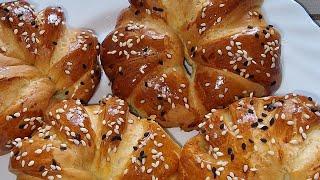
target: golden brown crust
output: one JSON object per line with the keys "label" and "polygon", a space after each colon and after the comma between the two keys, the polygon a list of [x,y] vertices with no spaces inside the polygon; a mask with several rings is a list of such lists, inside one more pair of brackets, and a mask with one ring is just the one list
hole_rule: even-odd
{"label": "golden brown crust", "polygon": [[282,179],[286,177],[290,179],[313,179],[319,176],[319,157],[318,148],[320,141],[318,124],[320,121],[320,110],[316,103],[312,101],[312,98],[291,94],[281,97],[251,98],[246,98],[232,104],[227,109],[221,110],[212,110],[212,113],[207,114],[205,120],[198,125],[201,130],[201,134],[191,139],[184,147],[181,154],[180,179],[228,179],[237,177],[241,179]]}
{"label": "golden brown crust", "polygon": [[[144,117],[156,114],[159,118],[159,123],[166,127],[174,127],[179,126],[186,130],[194,128],[200,120],[200,117],[212,108],[224,107],[242,97],[253,95],[259,97],[270,94],[277,90],[281,83],[281,67],[280,60],[281,50],[280,35],[272,25],[267,25],[260,12],[262,1],[250,0],[241,1],[237,0],[203,1],[196,0],[192,1],[183,0],[172,1],[130,0],[131,6],[123,11],[119,17],[115,30],[108,35],[102,45],[101,57],[103,66],[112,83],[112,90],[116,95],[129,101],[132,111]],[[143,84],[165,76],[161,83],[156,82],[149,88]],[[184,67],[184,59],[191,65],[191,72]],[[169,96],[162,97],[163,91],[172,92]],[[168,102],[174,108],[169,108],[163,101]],[[223,83],[220,87],[217,83]],[[180,85],[184,88],[176,88]]]}
{"label": "golden brown crust", "polygon": [[96,36],[89,30],[70,30],[65,27],[65,21],[63,9],[56,7],[49,7],[38,13],[25,1],[17,1],[13,2],[1,3],[0,8],[0,78],[1,85],[0,90],[0,125],[2,134],[0,142],[0,155],[10,151],[11,141],[18,137],[26,137],[30,136],[32,131],[38,127],[42,119],[43,112],[51,101],[58,99],[79,99],[84,102],[87,102],[93,94],[100,78],[100,70],[97,60],[97,56],[99,53],[99,47]]}
{"label": "golden brown crust", "polygon": [[123,100],[116,98],[108,97],[101,101],[100,105],[87,106],[83,106],[79,100],[75,101],[71,100],[59,102],[51,105],[45,119],[45,126],[38,128],[38,130],[31,138],[19,139],[15,139],[14,144],[16,145],[11,154],[10,170],[18,176],[18,179],[31,179],[35,178],[44,179],[103,179],[107,178],[114,179],[150,179],[154,178],[163,179],[167,179],[175,176],[178,170],[179,162],[180,147],[171,139],[159,125],[152,120],[139,119],[128,112],[128,107]]}

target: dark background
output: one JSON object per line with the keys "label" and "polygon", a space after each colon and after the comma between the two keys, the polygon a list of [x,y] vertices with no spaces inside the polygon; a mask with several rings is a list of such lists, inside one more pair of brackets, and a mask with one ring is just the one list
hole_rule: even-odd
{"label": "dark background", "polygon": [[312,18],[319,26],[320,24],[320,0],[295,0],[303,6],[305,7],[305,8],[308,12]]}

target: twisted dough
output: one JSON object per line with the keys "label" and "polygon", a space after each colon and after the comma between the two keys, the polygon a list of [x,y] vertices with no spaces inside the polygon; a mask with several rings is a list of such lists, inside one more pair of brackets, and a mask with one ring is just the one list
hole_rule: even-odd
{"label": "twisted dough", "polygon": [[2,3],[0,6],[0,112],[0,154],[6,153],[11,147],[11,140],[20,137],[29,136],[39,125],[43,120],[42,116],[50,101],[57,99],[81,99],[84,103],[88,101],[94,92],[100,78],[100,69],[97,63],[97,56],[99,52],[99,47],[96,36],[89,30],[71,29],[66,29],[64,14],[61,8],[55,7],[50,7],[38,13],[25,1],[17,1],[15,2]]}
{"label": "twisted dough", "polygon": [[204,122],[198,125],[203,132],[190,140],[184,147],[181,154],[180,165],[180,171],[181,179],[287,179],[318,179],[320,170],[319,166],[320,154],[319,150],[320,142],[319,133],[320,111],[319,106],[312,101],[312,98],[292,94],[282,97],[246,98],[232,104],[227,108],[223,110],[213,110],[212,113],[207,114]]}
{"label": "twisted dough", "polygon": [[176,144],[170,138],[159,125],[151,120],[141,119],[141,120],[129,113],[128,107],[123,100],[116,98],[109,97],[101,101],[100,105],[86,106],[81,105],[80,101],[69,100],[53,104],[49,109],[45,121],[46,125],[39,129],[31,138],[17,139],[15,141],[16,148],[11,152],[11,171],[17,175],[19,179],[83,179],[85,180],[92,179],[168,179],[175,178],[178,170],[179,161],[180,147]]}
{"label": "twisted dough", "polygon": [[[131,107],[132,112],[144,117],[151,115],[156,115],[160,117],[158,122],[165,127],[171,127],[180,126],[186,130],[193,128],[200,122],[202,116],[212,108],[218,108],[223,107],[242,97],[253,95],[258,97],[272,93],[279,87],[281,82],[280,46],[280,35],[271,25],[267,25],[260,12],[262,0],[178,0],[174,1],[158,0],[130,0],[131,6],[122,12],[118,20],[115,30],[108,35],[102,45],[101,57],[104,69],[111,81],[114,94],[127,100]],[[187,62],[191,67],[185,68]]]}

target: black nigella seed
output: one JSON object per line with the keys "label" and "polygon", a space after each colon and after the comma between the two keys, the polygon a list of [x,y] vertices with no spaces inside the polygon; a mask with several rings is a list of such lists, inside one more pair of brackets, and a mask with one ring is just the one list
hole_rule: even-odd
{"label": "black nigella seed", "polygon": [[244,143],[243,142],[241,146],[243,150],[246,150],[246,144]]}
{"label": "black nigella seed", "polygon": [[253,128],[256,128],[258,126],[258,122],[255,122],[251,124],[252,129]]}
{"label": "black nigella seed", "polygon": [[112,137],[111,141],[121,141],[122,139],[120,135],[116,135]]}
{"label": "black nigella seed", "polygon": [[67,147],[60,146],[60,150],[63,151],[67,149]]}
{"label": "black nigella seed", "polygon": [[58,164],[56,160],[54,159],[52,159],[52,165],[57,166]]}
{"label": "black nigella seed", "polygon": [[164,10],[162,8],[154,7],[153,8],[154,11],[163,12]]}
{"label": "black nigella seed", "polygon": [[231,154],[231,161],[233,161],[235,157],[234,154]]}
{"label": "black nigella seed", "polygon": [[260,128],[262,129],[260,130],[264,130],[264,131],[268,130],[268,126],[264,126]]}
{"label": "black nigella seed", "polygon": [[216,171],[217,169],[214,167],[212,167],[212,172],[214,176],[214,180],[217,176]]}
{"label": "black nigella seed", "polygon": [[139,15],[140,14],[140,10],[136,10],[138,11],[135,11],[135,15]]}
{"label": "black nigella seed", "polygon": [[45,169],[45,165],[44,167],[43,165],[39,167],[39,172],[41,172]]}
{"label": "black nigella seed", "polygon": [[267,143],[267,140],[265,138],[261,138],[260,141],[264,143]]}
{"label": "black nigella seed", "polygon": [[19,127],[19,129],[23,129],[26,124],[20,124]]}
{"label": "black nigella seed", "polygon": [[276,119],[272,118],[271,119],[269,123],[271,127],[274,123],[276,121],[274,120]]}
{"label": "black nigella seed", "polygon": [[263,17],[260,13],[259,15],[259,19],[262,19]]}
{"label": "black nigella seed", "polygon": [[106,134],[103,134],[102,136],[102,140],[106,139]]}
{"label": "black nigella seed", "polygon": [[81,140],[81,136],[78,132],[75,137],[75,139],[76,139],[80,141]]}
{"label": "black nigella seed", "polygon": [[148,137],[150,133],[149,132],[145,132],[144,135],[144,137]]}

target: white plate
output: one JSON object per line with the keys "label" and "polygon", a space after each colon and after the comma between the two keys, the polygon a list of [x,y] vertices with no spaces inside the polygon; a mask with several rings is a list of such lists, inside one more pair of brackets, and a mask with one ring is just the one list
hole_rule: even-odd
{"label": "white plate", "polygon": [[[284,94],[292,92],[302,93],[313,97],[320,102],[320,29],[311,19],[303,8],[297,3],[292,0],[266,0],[263,6],[263,10],[269,24],[272,24],[281,31],[282,39],[282,56],[283,68],[283,82],[276,94]],[[66,10],[68,24],[73,27],[85,27],[95,30],[98,36],[101,42],[105,37],[114,27],[117,16],[122,9],[128,6],[127,0],[107,0],[103,1],[99,0],[80,0],[76,1],[72,0],[51,0],[41,1],[31,0],[31,3],[36,5],[37,10],[50,6],[56,5],[61,6]],[[104,74],[98,90],[90,102],[96,104],[102,96],[111,92],[106,76]],[[8,162],[8,156],[0,157],[0,179],[12,180],[16,177],[7,171]],[[193,136],[197,132],[186,133],[181,131],[177,128],[173,128],[168,130],[180,144],[184,144],[186,140]]]}

